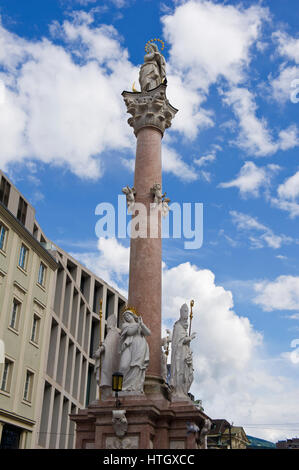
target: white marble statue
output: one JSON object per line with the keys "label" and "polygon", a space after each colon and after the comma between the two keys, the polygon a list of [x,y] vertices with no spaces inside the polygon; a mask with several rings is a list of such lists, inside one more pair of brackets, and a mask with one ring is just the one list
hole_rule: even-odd
{"label": "white marble statue", "polygon": [[168,373],[167,368],[167,361],[168,357],[169,345],[171,341],[171,331],[168,329],[166,329],[167,336],[162,338],[161,339],[161,375],[164,381],[167,382],[167,377]]}
{"label": "white marble statue", "polygon": [[208,448],[207,443],[207,437],[211,429],[212,421],[206,418],[204,419],[204,423],[199,433],[198,443],[200,448],[205,449],[207,449]]}
{"label": "white marble statue", "polygon": [[189,310],[187,304],[182,304],[180,311],[180,319],[175,324],[173,329],[172,340],[171,365],[171,375],[170,384],[174,398],[187,398],[193,379],[193,367],[192,352],[190,347],[190,343],[195,337],[197,333],[192,333],[190,337],[187,332],[188,326],[188,316]]}
{"label": "white marble statue", "polygon": [[168,203],[169,205],[170,199],[168,198],[164,197],[162,201],[162,205],[161,209],[162,213],[162,216],[165,217],[167,216],[170,209]]}
{"label": "white marble statue", "polygon": [[125,436],[126,432],[127,434],[128,424],[126,416],[126,410],[113,410],[112,413],[112,425],[116,436],[121,437]]}
{"label": "white marble statue", "polygon": [[101,390],[101,398],[105,399],[112,395],[112,374],[118,370],[120,357],[119,352],[120,331],[117,327],[117,319],[115,315],[110,315],[107,320],[107,334],[103,342],[96,351],[93,356],[96,360],[95,365],[95,371],[97,383]]}
{"label": "white marble statue", "polygon": [[151,189],[150,188],[151,193],[154,197],[154,203],[155,207],[159,206],[162,204],[162,200],[165,195],[166,194],[162,194],[162,190],[161,185],[160,183],[155,183]]}
{"label": "white marble statue", "polygon": [[141,67],[139,74],[139,79],[141,90],[142,92],[151,90],[155,88],[165,81],[166,77],[166,64],[165,60],[163,56],[160,52],[156,44],[150,43],[148,46],[148,53],[144,57],[144,63]]}
{"label": "white marble statue", "polygon": [[121,330],[120,345],[120,354],[121,354],[119,371],[123,374],[123,391],[129,391],[143,393],[143,388],[145,377],[145,372],[149,362],[149,347],[145,337],[151,334],[149,329],[143,322],[141,316],[136,313],[132,310],[128,309],[123,314],[123,322]]}
{"label": "white marble statue", "polygon": [[135,203],[135,197],[136,191],[134,187],[134,185],[131,189],[128,185],[126,187],[122,188],[122,192],[126,195],[126,199],[127,203],[128,213],[132,213]]}

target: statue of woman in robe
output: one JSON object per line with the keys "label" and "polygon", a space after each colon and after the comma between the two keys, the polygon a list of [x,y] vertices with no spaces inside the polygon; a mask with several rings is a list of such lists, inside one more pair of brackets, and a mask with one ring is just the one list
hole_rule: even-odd
{"label": "statue of woman in robe", "polygon": [[141,66],[139,74],[139,79],[141,91],[148,91],[153,89],[160,85],[166,78],[166,64],[165,60],[163,56],[160,52],[156,44],[150,43],[148,46],[148,52],[144,58],[144,64]]}
{"label": "statue of woman in robe", "polygon": [[150,331],[143,322],[141,317],[129,309],[124,312],[123,317],[124,320],[121,328],[120,345],[120,354],[121,354],[119,371],[123,374],[123,391],[133,391],[143,393],[143,388],[145,377],[145,372],[149,362],[149,347],[145,337],[151,335]]}

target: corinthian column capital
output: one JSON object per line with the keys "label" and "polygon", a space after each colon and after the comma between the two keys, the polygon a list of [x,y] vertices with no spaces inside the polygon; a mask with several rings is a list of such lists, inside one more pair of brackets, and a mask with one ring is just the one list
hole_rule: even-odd
{"label": "corinthian column capital", "polygon": [[174,117],[178,110],[170,104],[166,96],[166,85],[162,83],[151,91],[133,92],[124,91],[122,95],[127,108],[127,112],[133,116],[128,119],[128,124],[133,127],[136,137],[138,132],[141,128],[148,127],[153,127],[159,129],[163,136],[165,129],[169,128]]}

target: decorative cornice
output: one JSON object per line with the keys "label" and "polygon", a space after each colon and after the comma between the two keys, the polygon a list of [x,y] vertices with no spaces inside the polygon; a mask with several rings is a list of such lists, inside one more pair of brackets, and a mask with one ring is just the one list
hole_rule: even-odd
{"label": "decorative cornice", "polygon": [[166,96],[166,85],[163,83],[157,87],[150,91],[138,92],[132,92],[124,91],[122,94],[127,108],[127,112],[133,116],[128,119],[128,124],[133,127],[136,137],[138,132],[141,128],[148,127],[153,127],[158,129],[163,135],[165,130],[171,126],[171,122],[178,110],[170,104]]}

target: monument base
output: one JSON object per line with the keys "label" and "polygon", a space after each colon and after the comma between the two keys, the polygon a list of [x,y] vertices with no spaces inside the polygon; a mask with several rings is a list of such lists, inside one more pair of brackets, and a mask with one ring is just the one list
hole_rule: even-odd
{"label": "monument base", "polygon": [[96,449],[197,449],[201,447],[198,442],[198,433],[188,432],[189,424],[195,424],[201,429],[207,416],[195,406],[191,400],[170,402],[162,394],[149,396],[145,395],[125,396],[120,397],[120,404],[118,409],[125,410],[128,424],[127,432],[121,438],[116,435],[112,423],[112,411],[117,409],[115,399],[111,398],[106,400],[93,402],[85,409],[74,415],[70,415],[71,420],[76,421],[76,448],[81,449],[85,448]]}

